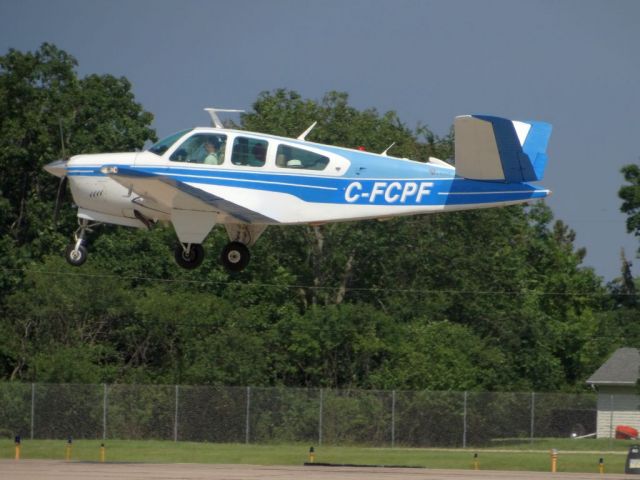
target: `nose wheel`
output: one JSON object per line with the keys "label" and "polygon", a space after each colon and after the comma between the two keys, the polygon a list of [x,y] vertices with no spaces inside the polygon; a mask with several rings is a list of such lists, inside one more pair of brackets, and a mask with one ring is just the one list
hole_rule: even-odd
{"label": "nose wheel", "polygon": [[77,245],[73,243],[67,246],[64,253],[66,261],[70,264],[74,266],[80,266],[86,262],[88,256],[88,252],[86,247],[83,244]]}
{"label": "nose wheel", "polygon": [[79,219],[79,226],[74,235],[74,242],[69,244],[66,248],[64,253],[66,261],[73,266],[80,266],[85,263],[88,257],[88,251],[86,247],[86,239],[87,233],[93,232],[92,228],[100,224],[99,222],[93,223],[89,223],[89,221],[85,219]]}
{"label": "nose wheel", "polygon": [[230,272],[239,272],[245,269],[250,260],[250,253],[248,248],[245,244],[235,241],[227,244],[223,249],[221,255],[221,261],[225,269]]}

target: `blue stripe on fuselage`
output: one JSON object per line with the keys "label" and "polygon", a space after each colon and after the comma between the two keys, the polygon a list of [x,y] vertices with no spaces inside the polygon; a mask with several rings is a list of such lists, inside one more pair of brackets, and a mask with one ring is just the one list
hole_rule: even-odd
{"label": "blue stripe on fuselage", "polygon": [[[420,178],[398,178],[394,176],[386,178],[357,177],[333,177],[304,174],[266,172],[162,166],[147,167],[131,166],[120,166],[121,168],[138,172],[142,175],[161,175],[196,186],[199,184],[243,188],[252,190],[278,192],[295,196],[306,202],[319,203],[366,205],[430,206],[486,204],[546,197],[548,192],[527,184],[508,184],[469,180],[462,178],[427,176]],[[100,171],[100,167],[72,167],[67,171],[70,177],[104,176]]]}

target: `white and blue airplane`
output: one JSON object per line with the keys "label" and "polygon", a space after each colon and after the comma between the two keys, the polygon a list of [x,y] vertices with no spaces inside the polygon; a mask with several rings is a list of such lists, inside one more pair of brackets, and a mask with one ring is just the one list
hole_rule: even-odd
{"label": "white and blue airplane", "polygon": [[512,205],[546,197],[551,191],[529,184],[542,179],[547,160],[546,149],[552,126],[542,122],[523,122],[482,115],[459,116],[455,120],[455,167],[434,157],[422,162],[388,156],[386,150],[380,154],[310,142],[305,139],[316,123],[295,139],[224,128],[217,113],[238,110],[206,109],[212,118],[212,126],[194,128],[173,134],[141,152],[76,155],[66,161],[54,161],[43,168],[69,183],[74,201],[78,208],[79,227],[65,253],[68,263],[78,266],[87,260],[86,238],[92,227],[103,223],[150,229],[156,222],[171,223],[177,235],[176,262],[185,269],[197,268],[205,258],[202,243],[216,224],[223,224],[230,240],[221,253],[221,262],[229,272],[243,271],[250,259],[249,249],[269,225],[312,224],[370,219]]}

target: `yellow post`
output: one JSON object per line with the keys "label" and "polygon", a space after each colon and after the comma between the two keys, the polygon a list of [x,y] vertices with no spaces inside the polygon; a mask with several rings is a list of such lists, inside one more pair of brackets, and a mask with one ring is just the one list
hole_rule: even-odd
{"label": "yellow post", "polygon": [[65,461],[69,461],[71,460],[72,450],[72,437],[68,437],[68,441],[65,448]]}
{"label": "yellow post", "polygon": [[106,456],[106,449],[104,443],[102,443],[100,447],[100,462],[103,463],[105,462]]}
{"label": "yellow post", "polygon": [[309,450],[308,460],[310,464],[315,462],[315,453],[314,448],[312,445]]}
{"label": "yellow post", "polygon": [[19,435],[15,437],[15,455],[14,459],[17,461],[18,460],[20,460],[21,450],[21,438]]}
{"label": "yellow post", "polygon": [[552,449],[551,452],[551,470],[552,474],[557,472],[557,468],[558,450],[556,449]]}
{"label": "yellow post", "polygon": [[478,454],[476,453],[474,454],[473,469],[475,470],[479,470],[479,463]]}
{"label": "yellow post", "polygon": [[601,457],[599,460],[599,472],[600,474],[604,474],[604,459]]}

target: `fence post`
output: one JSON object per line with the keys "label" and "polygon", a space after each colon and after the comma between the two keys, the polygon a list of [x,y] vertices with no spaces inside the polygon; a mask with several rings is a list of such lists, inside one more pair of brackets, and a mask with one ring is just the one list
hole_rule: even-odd
{"label": "fence post", "polygon": [[611,451],[614,435],[613,431],[614,411],[614,397],[612,393],[610,396],[610,418],[609,439],[609,448]]}
{"label": "fence post", "polygon": [[395,414],[396,396],[396,392],[394,389],[392,392],[392,399],[391,432],[391,447],[394,448],[395,444]]}
{"label": "fence post", "polygon": [[245,443],[247,444],[249,443],[250,433],[250,405],[251,391],[249,385],[246,389],[246,394],[247,398],[246,405],[246,414],[245,437]]}
{"label": "fence post", "polygon": [[33,440],[34,436],[34,427],[35,405],[35,383],[31,383],[31,409],[30,430],[30,439]]}
{"label": "fence post", "polygon": [[319,410],[319,415],[318,436],[318,445],[322,445],[322,438],[323,416],[323,390],[324,389],[320,388]]}
{"label": "fence post", "polygon": [[533,443],[534,435],[535,409],[535,392],[531,392],[531,405],[530,426],[530,441],[531,445]]}
{"label": "fence post", "polygon": [[463,413],[463,444],[463,448],[466,448],[467,440],[467,406],[468,392],[466,391],[464,392]]}
{"label": "fence post", "polygon": [[103,433],[102,438],[104,442],[106,440],[107,418],[107,385],[105,382],[103,385]]}
{"label": "fence post", "polygon": [[175,384],[175,401],[174,422],[174,442],[177,442],[178,434],[178,419],[179,397],[179,385]]}

